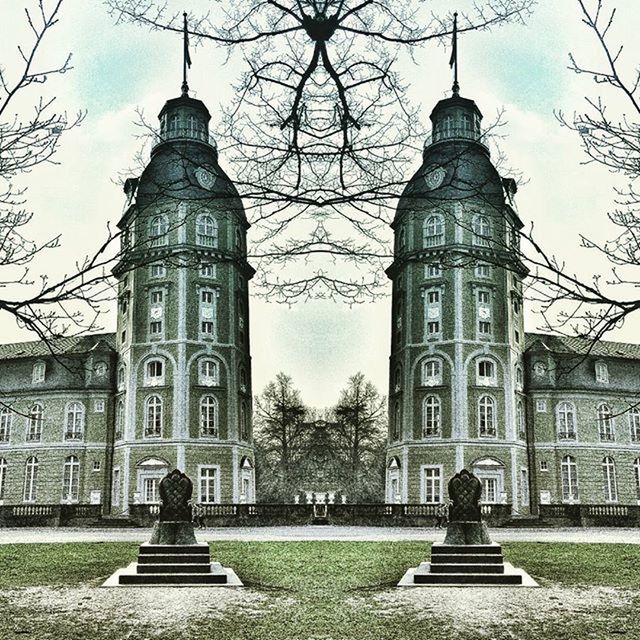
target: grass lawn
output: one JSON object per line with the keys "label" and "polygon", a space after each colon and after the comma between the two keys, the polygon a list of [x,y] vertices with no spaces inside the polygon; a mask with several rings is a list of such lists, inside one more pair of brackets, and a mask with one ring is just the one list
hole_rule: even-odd
{"label": "grass lawn", "polygon": [[235,640],[253,639],[260,640],[438,640],[446,638],[564,639],[640,638],[640,619],[635,613],[640,605],[640,545],[598,544],[505,543],[505,559],[528,571],[541,585],[540,589],[486,588],[394,588],[406,569],[429,557],[429,543],[408,542],[225,542],[211,543],[212,557],[233,568],[245,583],[246,588],[177,588],[99,589],[99,585],[115,570],[136,559],[137,545],[129,543],[43,544],[0,545],[0,638],[117,639],[180,638]]}

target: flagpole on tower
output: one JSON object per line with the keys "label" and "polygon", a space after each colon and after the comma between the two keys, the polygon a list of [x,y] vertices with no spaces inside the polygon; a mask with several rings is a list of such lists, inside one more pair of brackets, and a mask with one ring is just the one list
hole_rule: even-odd
{"label": "flagpole on tower", "polygon": [[187,26],[187,14],[185,11],[183,14],[183,80],[181,90],[182,88],[182,96],[188,96],[189,87],[187,81],[187,68],[191,68],[191,59],[189,53],[188,31]]}
{"label": "flagpole on tower", "polygon": [[457,48],[457,17],[458,15],[456,11],[454,14],[454,19],[452,41],[452,51],[449,63],[454,70],[454,81],[452,89],[454,95],[459,95],[458,71]]}

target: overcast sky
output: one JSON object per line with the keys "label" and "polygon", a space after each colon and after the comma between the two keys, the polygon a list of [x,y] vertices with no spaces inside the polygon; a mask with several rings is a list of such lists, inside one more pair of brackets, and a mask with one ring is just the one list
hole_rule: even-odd
{"label": "overcast sky", "polygon": [[[588,65],[599,62],[592,34],[581,24],[575,0],[542,0],[527,25],[510,25],[490,32],[465,34],[459,45],[461,95],[475,100],[490,123],[501,108],[507,113],[502,144],[511,165],[522,172],[527,182],[518,193],[519,212],[526,223],[535,222],[538,237],[550,249],[567,260],[572,269],[591,274],[597,264],[591,255],[578,247],[578,232],[602,238],[612,234],[605,215],[614,200],[613,185],[625,184],[598,166],[581,164],[585,159],[576,136],[559,125],[553,110],[570,113],[583,108],[584,98],[599,89],[585,76],[576,76],[567,69],[569,51]],[[63,247],[48,256],[40,268],[50,272],[70,267],[75,259],[100,241],[107,222],[116,222],[122,211],[123,195],[117,183],[119,174],[129,166],[140,141],[136,140],[135,109],[141,109],[153,120],[166,99],[179,95],[181,76],[181,41],[175,34],[152,32],[130,25],[115,25],[98,0],[66,0],[59,22],[47,46],[45,63],[59,61],[67,51],[73,52],[73,71],[44,85],[44,95],[56,95],[60,109],[88,111],[82,127],[67,134],[55,166],[40,167],[28,176],[28,204],[35,213],[30,236],[43,239],[61,231]],[[278,371],[290,373],[308,405],[321,407],[334,404],[348,377],[360,369],[386,394],[389,345],[389,303],[389,298],[355,307],[320,301],[286,307],[253,300],[251,326],[254,390],[257,394]],[[410,86],[410,99],[421,105],[425,123],[434,104],[450,92],[449,52],[434,44],[417,50],[414,63],[405,62],[400,69]],[[228,103],[240,65],[237,60],[227,65],[225,52],[210,44],[194,50],[190,83],[192,94],[207,103],[215,121],[221,104]],[[10,72],[17,42],[25,34],[22,8],[36,0],[0,0],[0,22],[3,32],[0,53],[1,62]],[[611,40],[627,43],[624,54],[631,65],[639,58],[640,1],[617,0],[618,18]],[[31,338],[17,329],[11,317],[0,317],[3,342]],[[640,322],[628,323],[615,338],[638,341]],[[217,3],[182,1],[175,8],[210,6],[215,15]],[[535,330],[541,321],[528,313],[527,330]],[[115,317],[112,313],[102,321],[106,330],[114,330]],[[459,0],[457,9],[470,5],[469,0]],[[437,5],[451,6],[451,2],[437,1]]]}

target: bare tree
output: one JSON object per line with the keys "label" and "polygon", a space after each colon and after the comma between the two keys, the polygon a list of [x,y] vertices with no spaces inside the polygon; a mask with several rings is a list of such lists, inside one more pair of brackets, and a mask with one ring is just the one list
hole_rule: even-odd
{"label": "bare tree", "polygon": [[[415,48],[431,41],[450,41],[454,16],[433,14],[428,2],[418,7],[411,1],[379,2],[372,0],[247,0],[227,5],[225,17],[189,15],[191,38],[227,47],[231,55],[240,48],[247,68],[238,81],[234,103],[227,108],[218,137],[234,168],[234,179],[249,210],[255,228],[252,257],[264,295],[286,301],[309,296],[344,298],[351,302],[374,298],[387,286],[382,267],[391,256],[389,223],[406,182],[409,165],[420,151],[424,134],[417,111],[407,100],[405,83],[395,70],[398,58],[411,56]],[[526,18],[534,0],[488,0],[473,4],[473,10],[459,17],[460,32],[482,29]],[[104,0],[114,15],[155,29],[182,30],[180,15],[171,13],[167,3],[152,0]]]}

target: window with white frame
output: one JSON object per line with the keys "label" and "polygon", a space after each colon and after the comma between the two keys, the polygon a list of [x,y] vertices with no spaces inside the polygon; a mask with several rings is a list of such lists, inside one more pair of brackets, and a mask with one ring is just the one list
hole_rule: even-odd
{"label": "window with white frame", "polygon": [[492,329],[491,318],[492,320],[491,294],[489,290],[482,289],[476,291],[476,309],[478,333],[480,337],[486,337],[490,336]]}
{"label": "window with white frame", "polygon": [[5,405],[0,411],[0,442],[9,442],[12,424],[13,422],[13,412],[11,408]]}
{"label": "window with white frame", "polygon": [[635,489],[636,500],[640,503],[640,458],[636,458],[634,461],[633,466],[634,471]]}
{"label": "window with white frame", "polygon": [[[630,438],[632,442],[640,442],[640,408],[636,406],[630,409],[628,413],[629,417],[630,433]],[[1,429],[1,421],[0,423],[0,431]]]}
{"label": "window with white frame", "polygon": [[202,337],[214,337],[215,333],[215,326],[216,306],[217,292],[212,289],[202,289],[200,292],[200,333]]}
{"label": "window with white frame", "polygon": [[202,385],[211,386],[215,386],[219,384],[219,365],[216,360],[209,358],[204,358],[199,361],[199,383]]}
{"label": "window with white frame", "polygon": [[149,266],[149,277],[152,279],[157,279],[166,277],[166,268],[164,264],[160,263],[155,263]]}
{"label": "window with white frame", "polygon": [[478,215],[474,217],[473,224],[473,244],[477,246],[489,246],[489,242],[491,235],[491,225],[488,217],[483,215]]}
{"label": "window with white frame", "polygon": [[46,367],[46,363],[41,361],[34,363],[32,371],[32,381],[35,385],[41,383],[45,381]]}
{"label": "window with white frame", "polygon": [[548,462],[545,460],[541,460],[539,464],[540,470],[541,471],[548,471]]}
{"label": "window with white frame", "polygon": [[115,440],[120,440],[123,438],[125,421],[125,403],[123,398],[119,398],[117,402],[116,410],[115,433]]}
{"label": "window with white frame", "polygon": [[617,486],[615,464],[614,459],[607,455],[602,462],[602,467],[604,486],[604,497],[606,502],[617,502],[618,498],[617,493]]}
{"label": "window with white frame", "polygon": [[204,466],[199,468],[199,502],[203,504],[212,504],[218,502],[217,489],[217,475],[218,471],[216,467]]}
{"label": "window with white frame", "polygon": [[152,395],[147,398],[145,402],[145,422],[144,433],[145,437],[161,437],[163,425],[163,406],[162,399],[156,395]]}
{"label": "window with white frame", "polygon": [[165,311],[165,293],[163,289],[151,289],[149,293],[149,330],[150,338],[159,338],[162,336]]}
{"label": "window with white frame", "polygon": [[524,404],[522,399],[517,399],[516,404],[516,425],[518,436],[521,440],[526,440],[526,428],[525,421]]}
{"label": "window with white frame", "polygon": [[480,398],[478,402],[478,417],[479,435],[482,437],[494,437],[497,435],[496,414],[496,403],[493,397],[485,395]]}
{"label": "window with white frame", "polygon": [[441,308],[442,304],[441,295],[441,289],[432,287],[424,290],[425,302],[425,310],[427,334],[427,338],[433,338],[439,336],[441,333]]}
{"label": "window with white frame", "polygon": [[204,263],[200,265],[200,277],[210,279],[216,278],[216,263]]}
{"label": "window with white frame", "polygon": [[27,459],[25,466],[24,486],[23,493],[23,502],[35,502],[37,498],[37,485],[38,459],[33,456]]}
{"label": "window with white frame", "polygon": [[111,496],[112,506],[116,507],[120,506],[120,468],[116,466],[113,470],[112,481],[112,491]]}
{"label": "window with white frame", "polygon": [[83,436],[85,424],[85,409],[83,404],[79,402],[72,402],[67,405],[66,412],[66,417],[65,432],[64,436],[65,440],[81,440]]}
{"label": "window with white frame", "polygon": [[491,279],[491,266],[486,263],[478,263],[475,268],[475,277],[481,279]]}
{"label": "window with white frame", "polygon": [[422,362],[422,368],[421,381],[424,386],[437,386],[442,384],[442,360],[439,358],[428,358]]}
{"label": "window with white frame", "polygon": [[156,358],[146,362],[144,380],[146,386],[162,386],[165,382],[165,369],[163,360]]}
{"label": "window with white frame", "polygon": [[611,407],[606,403],[603,402],[598,404],[596,412],[597,418],[599,436],[601,441],[612,441],[615,439],[614,432],[614,420]]}
{"label": "window with white frame", "polygon": [[93,463],[93,472],[99,472],[101,469],[101,461],[99,460],[94,460]]}
{"label": "window with white frame", "polygon": [[101,399],[98,399],[94,400],[94,412],[97,413],[104,413],[105,409],[105,400]]}
{"label": "window with white frame", "polygon": [[142,480],[142,492],[143,502],[146,504],[157,504],[160,502],[159,485],[161,478],[157,477],[144,477]]}
{"label": "window with white frame", "polygon": [[126,370],[124,365],[119,367],[117,375],[117,387],[119,391],[124,390],[126,385]]}
{"label": "window with white frame", "polygon": [[5,458],[0,458],[0,500],[4,500],[5,492],[5,488],[7,484],[7,475],[8,467],[7,462]]}
{"label": "window with white frame", "polygon": [[218,405],[216,400],[213,396],[207,395],[200,400],[200,434],[203,436],[218,438]]}
{"label": "window with white frame", "polygon": [[423,437],[431,437],[440,435],[441,423],[441,403],[439,397],[432,395],[428,395],[423,402]]}
{"label": "window with white frame", "polygon": [[574,502],[578,500],[578,490],[577,467],[575,460],[572,456],[567,455],[562,458],[561,465],[562,497],[564,502]]}
{"label": "window with white frame", "polygon": [[476,373],[477,371],[476,380],[477,384],[483,386],[494,386],[497,382],[496,366],[494,361],[489,359],[484,358],[477,361],[477,366]]}
{"label": "window with white frame", "polygon": [[600,383],[605,384],[609,382],[609,376],[608,367],[606,363],[600,361],[595,363],[595,370],[596,382]]}
{"label": "window with white frame", "polygon": [[26,441],[39,441],[41,440],[43,424],[43,407],[41,403],[36,403],[30,408],[27,420],[27,426]]}
{"label": "window with white frame", "polygon": [[536,402],[536,411],[539,413],[546,413],[547,411],[547,401],[544,399],[537,399]]}
{"label": "window with white frame", "polygon": [[210,215],[206,213],[198,215],[196,222],[196,244],[207,247],[218,247],[218,226],[216,220]]}
{"label": "window with white frame", "polygon": [[158,247],[167,244],[167,221],[166,217],[162,215],[158,215],[153,217],[150,222],[149,229],[149,236],[151,247]]}
{"label": "window with white frame", "polygon": [[435,278],[439,278],[443,276],[443,269],[441,265],[436,263],[432,263],[425,265],[425,277],[429,279]]}
{"label": "window with white frame", "polygon": [[522,367],[518,364],[515,368],[515,376],[516,386],[520,391],[523,387],[523,371]]}
{"label": "window with white frame", "polygon": [[79,498],[79,479],[80,465],[77,457],[72,455],[65,459],[63,475],[62,498],[62,502],[78,502]]}
{"label": "window with white frame", "polygon": [[564,401],[559,403],[558,404],[556,410],[556,425],[558,437],[560,439],[566,439],[576,440],[576,410],[574,404],[570,402]]}
{"label": "window with white frame", "polygon": [[438,466],[427,466],[423,468],[423,475],[424,503],[429,504],[438,504],[441,502],[442,486],[442,469]]}
{"label": "window with white frame", "polygon": [[429,216],[425,221],[423,228],[423,244],[425,248],[441,245],[444,243],[444,233],[445,229],[444,224],[444,220],[442,216],[438,214]]}

